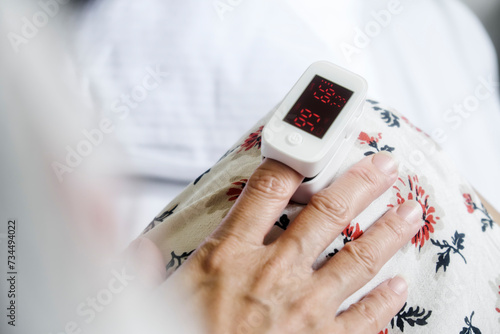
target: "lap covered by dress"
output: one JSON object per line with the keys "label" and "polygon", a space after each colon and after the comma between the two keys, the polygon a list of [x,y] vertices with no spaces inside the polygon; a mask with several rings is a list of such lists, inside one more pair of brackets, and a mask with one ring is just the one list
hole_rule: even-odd
{"label": "lap covered by dress", "polygon": [[[319,266],[333,256],[347,243],[357,238],[390,208],[411,199],[421,203],[423,223],[420,230],[380,271],[372,280],[343,303],[340,310],[345,309],[383,281],[399,274],[405,277],[409,285],[409,296],[406,304],[381,333],[480,333],[500,333],[500,227],[492,219],[471,186],[458,172],[444,153],[429,136],[411,124],[409,120],[391,108],[369,99],[365,104],[365,115],[360,121],[356,142],[337,173],[338,176],[364,157],[382,151],[390,152],[399,162],[399,176],[395,184],[352,221],[328,248],[318,258],[315,266]],[[195,180],[157,215],[143,233],[158,245],[166,261],[169,275],[176,270],[219,224],[243,190],[249,178],[261,161],[261,132],[272,112],[256,125],[213,166]],[[277,219],[267,238],[277,238],[293,221],[304,206],[291,202]],[[338,310],[332,310],[333,317]]]}

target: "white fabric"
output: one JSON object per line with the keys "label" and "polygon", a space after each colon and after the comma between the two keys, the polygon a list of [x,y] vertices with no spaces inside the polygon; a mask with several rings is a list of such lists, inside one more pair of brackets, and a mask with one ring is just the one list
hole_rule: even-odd
{"label": "white fabric", "polygon": [[400,2],[401,13],[392,16],[391,21],[350,63],[341,49],[346,43],[353,44],[356,28],[363,29],[374,21],[372,12],[388,9],[395,1],[372,0],[334,1],[321,0],[299,1],[241,1],[231,10],[219,15],[213,4],[227,1],[180,1],[146,0],[142,1],[103,0],[93,2],[83,15],[77,40],[78,53],[90,76],[103,113],[113,113],[111,106],[119,96],[141,83],[146,67],[161,64],[170,74],[159,89],[152,91],[117,128],[118,136],[131,154],[137,172],[148,175],[188,181],[215,162],[228,145],[283,97],[307,66],[315,60],[325,59],[346,67],[364,76],[370,84],[369,95],[404,111],[408,118],[432,135],[439,128],[448,138],[440,143],[473,186],[499,209],[500,203],[499,183],[491,178],[500,168],[500,137],[496,135],[500,126],[500,107],[497,88],[467,117],[446,111],[472,96],[482,79],[497,82],[494,49],[478,20],[461,4],[453,0],[404,0]]}

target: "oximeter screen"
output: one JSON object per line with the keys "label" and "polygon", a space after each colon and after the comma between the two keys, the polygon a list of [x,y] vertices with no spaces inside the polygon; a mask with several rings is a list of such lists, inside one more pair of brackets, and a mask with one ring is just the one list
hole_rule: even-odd
{"label": "oximeter screen", "polygon": [[346,104],[353,94],[353,92],[343,87],[325,79],[320,76],[316,75],[283,120],[284,121],[304,131],[321,139],[331,126]]}

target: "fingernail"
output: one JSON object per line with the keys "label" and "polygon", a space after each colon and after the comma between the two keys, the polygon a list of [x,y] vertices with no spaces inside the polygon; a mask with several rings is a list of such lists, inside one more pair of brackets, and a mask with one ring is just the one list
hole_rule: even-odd
{"label": "fingernail", "polygon": [[407,290],[408,289],[408,285],[405,279],[400,276],[396,276],[390,280],[388,284],[389,288],[395,292],[396,294],[400,295],[404,294]]}
{"label": "fingernail", "polygon": [[391,154],[387,152],[383,151],[374,155],[372,159],[372,163],[381,171],[385,174],[387,175],[391,175],[395,172],[396,172],[398,168],[398,164]]}
{"label": "fingernail", "polygon": [[406,201],[398,207],[396,213],[408,223],[411,224],[416,223],[421,221],[423,213],[421,204],[419,202],[412,200],[408,200],[410,201]]}

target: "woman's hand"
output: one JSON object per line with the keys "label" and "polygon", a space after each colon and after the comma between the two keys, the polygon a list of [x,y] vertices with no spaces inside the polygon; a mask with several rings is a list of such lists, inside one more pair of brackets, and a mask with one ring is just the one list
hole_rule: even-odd
{"label": "woman's hand", "polygon": [[252,175],[240,197],[217,229],[166,282],[165,286],[188,293],[183,302],[202,313],[208,333],[378,333],[402,307],[407,297],[407,284],[400,276],[383,283],[358,302],[339,314],[337,310],[344,300],[371,280],[385,263],[416,234],[421,224],[422,211],[418,202],[408,201],[399,207],[392,208],[359,238],[345,245],[343,249],[316,271],[311,267],[320,254],[362,210],[391,186],[397,178],[397,165],[388,154],[376,154],[362,160],[327,188],[316,195],[282,235],[271,244],[265,245],[263,240],[301,182],[303,177],[277,161],[265,160]]}

